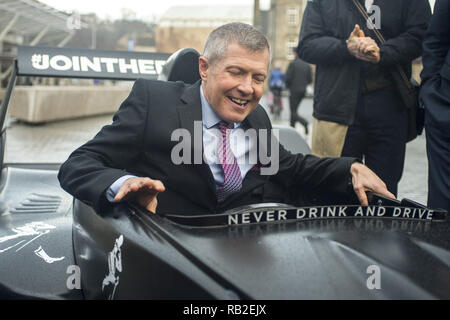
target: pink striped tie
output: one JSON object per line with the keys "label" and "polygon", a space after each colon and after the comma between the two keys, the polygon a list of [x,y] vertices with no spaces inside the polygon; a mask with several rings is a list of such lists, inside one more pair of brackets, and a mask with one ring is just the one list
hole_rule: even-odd
{"label": "pink striped tie", "polygon": [[221,133],[222,137],[219,142],[218,148],[219,158],[223,169],[224,175],[224,181],[221,187],[217,191],[218,202],[222,202],[227,197],[231,194],[240,190],[242,186],[242,179],[240,170],[236,160],[231,150],[229,139],[231,131],[233,127],[233,123],[228,123],[222,120],[219,124],[219,129]]}

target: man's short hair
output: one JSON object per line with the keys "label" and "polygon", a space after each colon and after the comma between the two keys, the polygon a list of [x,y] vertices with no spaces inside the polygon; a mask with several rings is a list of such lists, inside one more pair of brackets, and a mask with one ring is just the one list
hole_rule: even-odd
{"label": "man's short hair", "polygon": [[236,43],[252,52],[257,52],[265,50],[267,47],[270,55],[270,46],[268,41],[264,34],[252,26],[248,24],[237,22],[233,22],[221,26],[212,31],[207,38],[202,55],[208,59],[210,65],[224,58],[226,54],[229,43]]}

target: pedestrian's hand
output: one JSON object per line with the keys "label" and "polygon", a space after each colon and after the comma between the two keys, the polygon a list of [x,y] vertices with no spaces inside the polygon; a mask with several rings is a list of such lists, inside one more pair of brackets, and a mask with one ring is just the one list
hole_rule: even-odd
{"label": "pedestrian's hand", "polygon": [[359,43],[357,38],[364,37],[364,32],[360,29],[359,25],[356,24],[353,31],[351,33],[346,41],[348,50],[352,55],[356,55],[358,50],[358,45]]}
{"label": "pedestrian's hand", "polygon": [[349,37],[346,41],[347,47],[350,53],[351,54],[356,57],[359,58],[359,56],[363,56],[360,52],[360,48],[361,44],[366,40],[360,40],[365,38],[364,32],[360,29],[359,25],[355,25],[354,29],[349,36]]}
{"label": "pedestrian's hand", "polygon": [[356,24],[354,29],[351,33],[349,37],[346,41],[347,47],[350,53],[357,58],[361,60],[370,62],[375,64],[380,62],[380,50],[378,46],[375,41],[371,38],[365,36],[364,32],[360,28],[358,24]]}
{"label": "pedestrian's hand", "polygon": [[349,37],[349,41],[351,38],[358,37],[365,37],[365,35],[363,31],[364,30],[361,30],[358,24],[356,24],[353,31],[351,33]]}
{"label": "pedestrian's hand", "polygon": [[370,49],[367,55],[366,54],[367,61],[368,61],[374,64],[378,64],[380,61],[380,50],[378,47],[371,50]]}
{"label": "pedestrian's hand", "polygon": [[359,59],[370,62],[375,64],[379,62],[380,60],[380,49],[377,44],[372,38],[368,37],[363,37],[365,38],[360,38],[358,39],[358,43]]}
{"label": "pedestrian's hand", "polygon": [[358,59],[376,64],[380,61],[380,50],[377,44],[372,38],[368,37],[355,37],[347,41],[347,47],[350,53]]}
{"label": "pedestrian's hand", "polygon": [[157,197],[158,193],[165,191],[165,187],[161,181],[148,178],[138,177],[133,177],[126,180],[121,187],[117,193],[114,199],[116,201],[127,200],[132,201],[151,212],[156,214],[157,201]]}
{"label": "pedestrian's hand", "polygon": [[352,176],[352,181],[354,190],[361,204],[367,207],[368,203],[366,192],[371,191],[380,194],[389,198],[395,199],[395,197],[392,193],[388,191],[386,186],[384,182],[371,170],[366,166],[360,163],[356,162],[352,164],[350,171]]}

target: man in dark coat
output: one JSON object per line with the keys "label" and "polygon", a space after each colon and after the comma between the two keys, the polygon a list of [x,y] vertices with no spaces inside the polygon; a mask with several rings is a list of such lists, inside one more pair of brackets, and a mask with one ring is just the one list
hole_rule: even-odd
{"label": "man in dark coat", "polygon": [[386,40],[385,44],[380,43],[366,21],[356,7],[352,0],[309,0],[304,14],[298,47],[299,57],[309,63],[316,64],[316,72],[314,106],[313,116],[320,121],[336,123],[349,126],[341,147],[341,156],[351,156],[359,158],[385,181],[389,190],[395,194],[403,170],[407,136],[407,113],[388,71],[399,64],[410,78],[412,60],[420,56],[422,51],[421,43],[426,30],[431,13],[428,0],[358,0]]}
{"label": "man in dark coat", "polygon": [[422,84],[420,98],[426,110],[425,125],[427,144],[428,163],[429,167],[428,194],[428,206],[432,208],[443,208],[450,212],[450,1],[446,0],[437,0],[436,2],[433,16],[423,44],[423,62],[424,68],[421,74]]}
{"label": "man in dark coat", "polygon": [[294,49],[294,60],[290,63],[286,72],[286,78],[285,83],[290,92],[289,102],[290,104],[290,126],[295,127],[296,122],[300,122],[304,126],[306,135],[308,133],[308,123],[306,119],[302,117],[298,114],[298,109],[301,102],[305,95],[307,85],[312,82],[312,76],[311,67],[305,62],[298,58],[297,49]]}

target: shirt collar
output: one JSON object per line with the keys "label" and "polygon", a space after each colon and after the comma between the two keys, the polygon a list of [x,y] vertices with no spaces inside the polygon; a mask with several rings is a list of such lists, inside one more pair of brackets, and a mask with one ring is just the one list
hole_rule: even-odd
{"label": "shirt collar", "polygon": [[[222,120],[217,114],[205,98],[202,87],[200,84],[200,93],[202,108],[202,122],[204,126],[208,129],[212,128],[213,127],[218,124]],[[234,128],[241,126],[242,122],[240,123],[234,123]]]}
{"label": "shirt collar", "polygon": [[205,125],[207,129],[209,129],[214,126],[221,121],[221,119],[212,108],[211,106],[206,99],[203,92],[202,86],[200,86],[200,93],[202,108],[202,119],[203,125]]}

